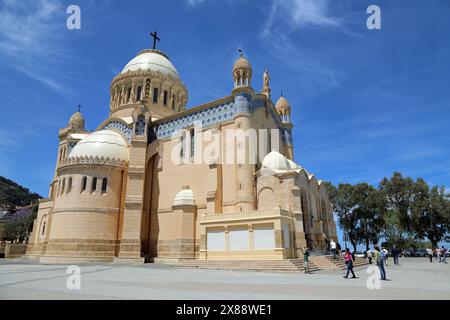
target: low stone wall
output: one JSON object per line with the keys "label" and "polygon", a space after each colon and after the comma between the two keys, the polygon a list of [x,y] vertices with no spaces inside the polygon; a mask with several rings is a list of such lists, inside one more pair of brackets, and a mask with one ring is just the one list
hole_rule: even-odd
{"label": "low stone wall", "polygon": [[6,244],[5,249],[5,258],[11,258],[20,257],[25,254],[26,250],[26,244]]}

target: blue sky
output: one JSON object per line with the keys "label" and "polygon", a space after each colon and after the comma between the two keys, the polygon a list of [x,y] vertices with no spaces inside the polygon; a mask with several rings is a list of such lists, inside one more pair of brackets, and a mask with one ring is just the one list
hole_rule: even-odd
{"label": "blue sky", "polygon": [[[88,129],[92,130],[108,116],[109,82],[140,50],[151,46],[150,31],[157,30],[161,38],[158,48],[167,53],[178,70],[189,91],[188,108],[230,94],[232,88],[231,69],[240,47],[253,65],[255,90],[261,90],[264,69],[271,71],[273,99],[277,99],[281,90],[292,105],[296,161],[320,178],[334,183],[366,181],[375,184],[396,170],[413,177],[423,177],[431,184],[450,186],[450,40],[450,3],[446,0],[416,1],[289,0],[271,1],[203,0],[155,1],[114,1],[0,0],[0,173],[45,196],[55,167],[58,129],[65,126],[77,103],[82,103]],[[75,3],[81,7],[82,30],[67,30],[66,25],[66,7]],[[372,4],[381,6],[382,30],[367,30],[367,7]]]}

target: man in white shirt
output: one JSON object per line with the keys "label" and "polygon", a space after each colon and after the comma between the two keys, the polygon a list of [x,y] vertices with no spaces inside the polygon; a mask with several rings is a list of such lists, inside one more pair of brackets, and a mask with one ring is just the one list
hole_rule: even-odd
{"label": "man in white shirt", "polygon": [[387,262],[389,255],[389,253],[387,249],[385,248],[383,248],[382,251],[382,255],[386,266],[388,266]]}
{"label": "man in white shirt", "polygon": [[427,248],[426,251],[430,261],[431,264],[432,262],[433,254],[433,250],[431,248]]}
{"label": "man in white shirt", "polygon": [[333,255],[333,259],[336,259],[336,252],[337,254],[336,245],[336,241],[335,243],[333,239],[331,239],[330,244],[330,248]]}

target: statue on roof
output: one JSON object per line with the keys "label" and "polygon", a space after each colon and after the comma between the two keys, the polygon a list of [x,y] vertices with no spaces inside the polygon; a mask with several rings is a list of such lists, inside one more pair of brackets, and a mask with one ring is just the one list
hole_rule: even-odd
{"label": "statue on roof", "polygon": [[263,75],[263,84],[262,93],[266,95],[269,99],[270,97],[271,90],[270,87],[270,77],[269,72],[270,71],[266,70]]}

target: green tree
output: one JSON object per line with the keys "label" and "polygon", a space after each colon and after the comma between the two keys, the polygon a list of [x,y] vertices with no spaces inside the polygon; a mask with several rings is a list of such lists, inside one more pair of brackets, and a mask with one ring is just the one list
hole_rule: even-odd
{"label": "green tree", "polygon": [[2,235],[4,240],[11,241],[16,241],[20,242],[27,239],[29,234],[32,230],[33,225],[34,221],[37,216],[37,212],[34,211],[37,210],[33,207],[30,214],[26,216],[17,217],[13,217],[3,220],[3,231]]}
{"label": "green tree", "polygon": [[355,210],[358,204],[355,189],[353,185],[347,183],[343,184],[339,184],[337,188],[329,184],[329,196],[332,203],[334,212],[338,215],[338,223],[340,227],[347,236],[352,245],[354,250],[356,250],[357,241],[358,243],[356,232],[356,223],[357,219]]}
{"label": "green tree", "polygon": [[394,172],[391,178],[389,179],[385,177],[380,183],[379,187],[384,193],[386,197],[389,212],[386,216],[385,224],[389,226],[385,231],[384,234],[388,241],[400,241],[408,236],[412,229],[411,209],[414,193],[414,189],[415,185],[413,180],[409,177],[405,178],[398,172]]}
{"label": "green tree", "polygon": [[0,177],[0,210],[4,210],[12,212],[18,207],[28,206],[32,203],[36,203],[40,197],[38,194],[29,192],[29,189],[23,187],[13,181],[1,176]]}
{"label": "green tree", "polygon": [[412,227],[415,237],[420,240],[427,238],[433,247],[437,247],[439,242],[445,239],[449,231],[449,224],[450,208],[449,199],[444,187],[438,188],[437,186],[433,186],[430,191],[427,184],[422,179],[418,180],[416,190],[416,199],[414,202],[412,213]]}
{"label": "green tree", "polygon": [[357,242],[366,245],[366,250],[369,250],[370,243],[378,243],[381,232],[384,227],[385,217],[387,210],[387,201],[384,193],[382,190],[378,190],[372,186],[365,183],[361,183],[355,186],[357,197],[358,206],[355,210],[356,220],[356,227],[355,229]]}
{"label": "green tree", "polygon": [[11,219],[7,220],[4,224],[4,231],[3,236],[4,240],[11,241],[20,241],[18,242],[25,240],[28,234],[28,230],[30,226],[29,217],[24,217],[26,218],[15,219]]}

